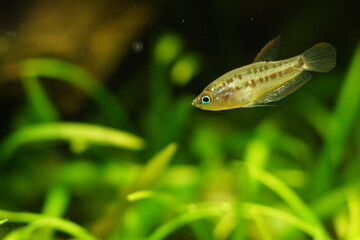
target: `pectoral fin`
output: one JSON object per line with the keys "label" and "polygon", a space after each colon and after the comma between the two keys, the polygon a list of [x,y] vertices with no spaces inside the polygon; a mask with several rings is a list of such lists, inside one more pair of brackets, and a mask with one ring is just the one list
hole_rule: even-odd
{"label": "pectoral fin", "polygon": [[267,93],[252,104],[247,107],[254,106],[265,104],[271,102],[277,101],[287,96],[292,93],[298,89],[311,79],[311,74],[305,71],[304,71],[294,78],[283,85],[270,92]]}
{"label": "pectoral fin", "polygon": [[254,62],[268,61],[272,61],[277,60],[279,54],[280,46],[280,36],[277,37],[267,43],[261,50],[257,55],[254,60]]}

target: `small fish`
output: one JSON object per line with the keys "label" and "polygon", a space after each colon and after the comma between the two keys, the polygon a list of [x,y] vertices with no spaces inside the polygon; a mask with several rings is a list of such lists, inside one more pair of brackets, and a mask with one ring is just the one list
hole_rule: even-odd
{"label": "small fish", "polygon": [[285,97],[293,92],[310,80],[311,74],[307,71],[320,72],[327,72],[336,66],[336,49],[328,43],[324,42],[315,45],[299,55],[285,60],[275,61],[279,52],[280,46],[280,35],[278,37],[272,40],[259,52],[254,61],[254,63],[229,71],[212,82],[192,101],[192,105],[203,110],[217,111],[245,107],[251,107],[262,106],[267,103],[277,101]]}

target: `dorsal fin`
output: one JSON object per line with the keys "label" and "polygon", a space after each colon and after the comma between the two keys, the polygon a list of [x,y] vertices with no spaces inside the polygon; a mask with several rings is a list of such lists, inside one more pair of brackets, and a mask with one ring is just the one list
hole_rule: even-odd
{"label": "dorsal fin", "polygon": [[272,61],[277,60],[279,54],[280,46],[280,35],[275,38],[267,43],[261,50],[257,55],[254,60],[254,62],[268,61]]}

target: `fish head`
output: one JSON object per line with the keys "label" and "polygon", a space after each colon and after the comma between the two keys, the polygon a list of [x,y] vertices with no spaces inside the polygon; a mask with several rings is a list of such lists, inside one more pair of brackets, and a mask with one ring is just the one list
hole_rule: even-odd
{"label": "fish head", "polygon": [[225,86],[222,84],[210,84],[192,101],[192,105],[200,109],[204,110],[213,111],[217,111],[235,108],[237,108],[245,105],[242,95],[242,91],[237,90],[232,86]]}
{"label": "fish head", "polygon": [[[205,110],[209,110],[216,111],[217,109],[217,96],[214,94],[210,92],[206,92],[204,91],[196,97],[192,102],[192,105],[200,109]],[[221,110],[220,108],[219,110]]]}

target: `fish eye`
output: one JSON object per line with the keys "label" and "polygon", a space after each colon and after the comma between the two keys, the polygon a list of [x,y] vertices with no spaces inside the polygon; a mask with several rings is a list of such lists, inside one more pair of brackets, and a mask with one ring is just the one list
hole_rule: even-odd
{"label": "fish eye", "polygon": [[211,102],[212,100],[210,96],[206,95],[204,95],[204,97],[203,95],[201,99],[203,104],[207,104]]}

